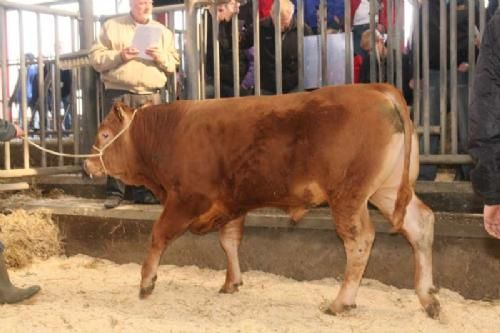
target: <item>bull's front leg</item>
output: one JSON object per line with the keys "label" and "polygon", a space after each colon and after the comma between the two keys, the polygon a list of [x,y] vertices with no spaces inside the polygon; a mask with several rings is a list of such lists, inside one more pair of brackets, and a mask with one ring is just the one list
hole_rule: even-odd
{"label": "bull's front leg", "polygon": [[157,275],[157,270],[161,257],[167,246],[186,231],[192,218],[183,212],[183,208],[179,203],[177,194],[173,193],[168,195],[163,212],[158,220],[153,225],[151,245],[142,266],[141,275],[140,293],[139,295],[141,299],[145,298],[151,294],[154,288]]}
{"label": "bull's front leg", "polygon": [[225,225],[222,228],[219,232],[219,240],[222,247],[225,252],[227,261],[227,266],[225,283],[220,290],[221,293],[233,293],[237,291],[239,286],[243,284],[242,280],[238,254],[239,247],[242,239],[243,233],[244,216],[242,216],[229,222]]}

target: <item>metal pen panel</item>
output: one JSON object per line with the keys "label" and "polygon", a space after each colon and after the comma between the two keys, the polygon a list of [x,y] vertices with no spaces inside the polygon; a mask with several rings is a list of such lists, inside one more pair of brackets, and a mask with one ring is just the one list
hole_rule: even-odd
{"label": "metal pen panel", "polygon": [[484,0],[479,0],[479,33],[480,31],[479,39],[482,40],[482,38],[484,31],[486,23],[486,10]]}
{"label": "metal pen panel", "polygon": [[[2,82],[1,86],[2,92],[2,113],[3,119],[9,119],[8,110],[8,86],[7,88],[8,77],[7,73],[8,69],[7,38],[7,31],[5,30],[7,26],[7,18],[6,11],[4,7],[0,7],[0,22],[4,22],[0,26],[0,50],[1,78]],[[11,168],[10,151],[10,143],[5,141],[4,146],[4,167],[7,171]]]}
{"label": "metal pen panel", "polygon": [[448,66],[447,59],[448,61],[447,46],[448,43],[447,38],[447,29],[446,25],[448,21],[447,17],[447,13],[445,0],[440,0],[440,69],[439,73],[440,75],[439,80],[440,86],[439,90],[440,94],[440,102],[439,106],[441,131],[440,134],[441,138],[440,143],[440,152],[445,153],[447,134],[446,136],[447,122],[447,116],[446,118],[447,110],[448,92],[447,88],[448,84]]}
{"label": "metal pen panel", "polygon": [[239,24],[238,15],[233,15],[231,21],[232,27],[231,25],[232,33],[232,49],[233,71],[233,92],[235,97],[240,96],[240,77],[239,58],[240,60],[239,53]]}
{"label": "metal pen panel", "polygon": [[260,24],[259,5],[259,1],[253,1],[252,6],[253,25],[254,57],[254,81],[255,95],[260,96],[261,92],[260,57]]}
{"label": "metal pen panel", "polygon": [[303,92],[304,88],[304,46],[303,48],[304,42],[304,0],[297,0],[297,22],[298,28],[297,26],[298,50],[297,48],[298,56],[298,90]]}
{"label": "metal pen panel", "polygon": [[24,27],[23,16],[21,10],[18,10],[19,36],[19,46],[20,68],[19,74],[21,79],[21,87],[20,85],[21,93],[21,107],[22,117],[23,121],[22,126],[25,132],[24,137],[25,139],[23,143],[23,150],[24,168],[30,168],[29,157],[29,145],[27,140],[28,138],[28,131],[27,108],[27,83],[26,76],[27,78],[26,61],[24,47]]}
{"label": "metal pen panel", "polygon": [[275,0],[273,4],[274,10],[272,14],[274,19],[274,24],[275,50],[275,65],[276,93],[277,95],[282,94],[282,43],[281,20],[281,5],[280,0]]}
{"label": "metal pen panel", "polygon": [[457,61],[457,0],[450,0],[449,6],[450,10],[449,16],[450,18],[450,53],[449,57],[450,63],[450,103],[451,137],[451,153],[456,154],[458,150],[457,139],[457,101],[458,97],[457,90],[457,70],[458,66]]}

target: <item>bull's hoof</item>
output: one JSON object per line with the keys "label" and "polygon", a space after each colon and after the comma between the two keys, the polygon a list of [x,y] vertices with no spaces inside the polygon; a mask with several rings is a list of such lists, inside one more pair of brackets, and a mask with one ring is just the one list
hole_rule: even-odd
{"label": "bull's hoof", "polygon": [[141,287],[140,291],[139,296],[140,299],[144,299],[151,295],[154,288],[154,284],[150,285],[152,286],[145,287]]}
{"label": "bull's hoof", "polygon": [[239,291],[239,286],[241,286],[244,284],[241,282],[237,283],[224,284],[219,291],[219,293],[230,294],[234,293]]}
{"label": "bull's hoof", "polygon": [[334,316],[339,314],[356,308],[357,307],[356,304],[342,304],[338,305],[334,303],[324,311],[325,314],[334,315]]}
{"label": "bull's hoof", "polygon": [[438,319],[440,314],[440,303],[436,300],[435,300],[427,306],[426,305],[425,310],[428,316],[433,319]]}

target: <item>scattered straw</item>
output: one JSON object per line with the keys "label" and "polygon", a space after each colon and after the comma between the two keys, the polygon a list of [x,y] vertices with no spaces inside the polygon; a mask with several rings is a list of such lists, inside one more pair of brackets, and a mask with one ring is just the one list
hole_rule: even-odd
{"label": "scattered straw", "polygon": [[19,209],[13,211],[7,215],[0,214],[0,240],[4,243],[5,247],[4,256],[8,266],[19,268],[31,263],[34,258],[46,259],[54,255],[62,254],[61,238],[59,229],[52,219],[50,211],[46,209],[42,209],[31,211],[27,211]]}

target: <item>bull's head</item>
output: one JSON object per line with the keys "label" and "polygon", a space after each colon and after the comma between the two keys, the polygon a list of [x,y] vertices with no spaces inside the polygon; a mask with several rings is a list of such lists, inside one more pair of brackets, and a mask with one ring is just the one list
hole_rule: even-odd
{"label": "bull's head", "polygon": [[112,109],[105,118],[99,127],[95,142],[92,149],[96,155],[87,159],[84,163],[84,170],[92,177],[94,176],[99,177],[108,174],[116,178],[123,178],[130,173],[130,158],[134,158],[135,154],[134,148],[131,142],[129,127],[134,116],[135,110],[120,102],[113,103]]}

